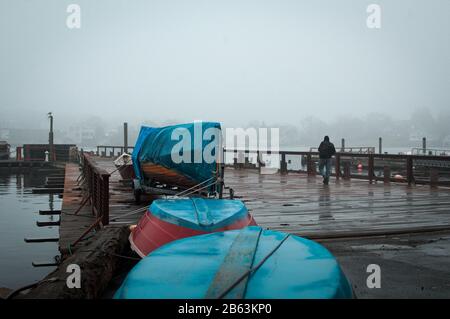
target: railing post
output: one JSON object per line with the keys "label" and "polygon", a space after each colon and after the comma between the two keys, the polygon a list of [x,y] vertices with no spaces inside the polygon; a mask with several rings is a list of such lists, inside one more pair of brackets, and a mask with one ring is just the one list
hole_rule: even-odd
{"label": "railing post", "polygon": [[410,185],[414,182],[413,169],[413,159],[411,155],[408,155],[406,159],[406,169],[407,179],[408,185]]}
{"label": "railing post", "polygon": [[262,156],[260,151],[258,149],[257,154],[257,160],[258,168],[258,172],[261,173],[261,167],[263,163],[262,162]]}
{"label": "railing post", "polygon": [[287,170],[286,155],[285,153],[279,153],[281,154],[280,169],[280,173],[284,175],[287,174]]}
{"label": "railing post", "polygon": [[369,183],[372,183],[374,179],[374,154],[369,154],[368,161],[368,171]]}
{"label": "railing post", "polygon": [[384,166],[383,172],[383,176],[384,182],[385,184],[389,184],[390,182],[390,167],[388,166]]}
{"label": "railing post", "polygon": [[312,163],[311,153],[310,152],[307,156],[307,174],[308,176],[312,176],[312,167],[311,163]]}
{"label": "railing post", "polygon": [[350,178],[350,163],[347,161],[345,161],[343,167],[344,165],[344,174],[343,178],[346,180],[349,180]]}
{"label": "railing post", "polygon": [[430,168],[430,187],[434,188],[438,186],[439,179],[438,172],[436,169],[432,168],[431,170]]}
{"label": "railing post", "polygon": [[336,180],[338,180],[340,178],[341,174],[340,161],[340,157],[341,157],[339,153],[338,152],[335,156],[335,172]]}
{"label": "railing post", "polygon": [[128,123],[126,122],[123,123],[124,137],[124,145],[122,154],[124,153],[128,153]]}
{"label": "railing post", "polygon": [[102,183],[101,200],[102,204],[101,205],[102,223],[104,226],[109,224],[109,174],[103,174],[101,175]]}

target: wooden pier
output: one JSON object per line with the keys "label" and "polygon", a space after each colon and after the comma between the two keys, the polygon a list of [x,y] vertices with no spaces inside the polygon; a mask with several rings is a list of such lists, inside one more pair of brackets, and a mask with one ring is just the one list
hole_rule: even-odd
{"label": "wooden pier", "polygon": [[[332,178],[328,186],[323,185],[320,176],[310,176],[298,173],[263,175],[256,170],[227,168],[225,175],[226,186],[233,188],[237,198],[243,200],[255,218],[258,224],[267,228],[284,231],[315,239],[337,238],[408,233],[450,229],[450,188],[444,187],[435,188],[428,185],[409,185],[405,183],[393,183],[373,182],[357,179],[348,180]],[[62,254],[69,254],[76,250],[82,241],[91,236],[93,231],[101,224],[136,224],[143,213],[127,215],[132,211],[150,204],[150,199],[139,206],[135,205],[130,184],[123,183],[110,158],[92,157],[95,166],[105,174],[111,173],[108,180],[108,196],[92,200],[97,207],[102,199],[107,201],[106,216],[99,216],[95,209],[89,203],[82,205],[86,200],[79,183],[81,171],[77,164],[66,164],[63,200],[60,224],[60,238],[59,245]]]}
{"label": "wooden pier", "polygon": [[[82,191],[80,178],[81,172],[79,165],[72,163],[67,163],[66,168],[64,187],[63,200],[60,218],[60,237],[59,244],[60,252],[64,255],[73,253],[79,246],[82,241],[90,237],[100,223],[96,223],[99,217],[89,200],[86,199],[86,194]],[[112,220],[143,206],[138,206],[134,204],[134,198],[131,190],[131,186],[124,185],[120,180],[120,174],[115,169],[114,165],[111,160],[97,157],[94,162],[98,167],[108,173],[112,173],[109,177],[108,197],[104,199],[108,206],[108,222],[102,224],[134,224],[139,220],[140,215],[136,214],[114,221]],[[86,202],[83,206],[84,200]]]}
{"label": "wooden pier", "polygon": [[404,183],[394,183],[386,184],[382,182],[374,183],[358,179],[347,180],[331,178],[329,186],[323,185],[321,176],[312,177],[305,174],[291,173],[287,175],[260,175],[257,170],[236,170],[231,168],[226,170],[225,180],[226,185],[233,188],[237,197],[244,201],[259,225],[272,229],[288,232],[315,239],[351,237],[408,233],[438,230],[450,230],[450,187],[433,188],[427,185],[408,185]]}

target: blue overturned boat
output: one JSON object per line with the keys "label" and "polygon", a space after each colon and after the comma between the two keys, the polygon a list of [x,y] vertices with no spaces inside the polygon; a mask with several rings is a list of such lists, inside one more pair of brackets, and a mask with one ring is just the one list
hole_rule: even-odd
{"label": "blue overturned boat", "polygon": [[130,272],[113,298],[120,299],[196,299],[200,298],[215,299],[225,298],[242,299],[255,299],[272,298],[276,299],[319,298],[353,298],[352,289],[335,258],[327,249],[315,242],[297,236],[270,230],[265,230],[257,226],[251,226],[243,229],[196,236],[178,240],[162,246],[140,261]]}

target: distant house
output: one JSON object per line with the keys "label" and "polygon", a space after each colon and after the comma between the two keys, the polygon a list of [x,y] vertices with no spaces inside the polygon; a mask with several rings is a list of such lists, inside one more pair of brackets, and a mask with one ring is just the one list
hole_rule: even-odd
{"label": "distant house", "polygon": [[0,141],[0,159],[2,160],[9,159],[10,153],[10,145],[5,141]]}

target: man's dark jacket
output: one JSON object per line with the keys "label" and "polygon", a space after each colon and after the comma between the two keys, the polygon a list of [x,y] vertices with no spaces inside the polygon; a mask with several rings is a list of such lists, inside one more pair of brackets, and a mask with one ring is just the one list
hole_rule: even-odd
{"label": "man's dark jacket", "polygon": [[318,150],[320,159],[330,159],[336,152],[334,145],[331,142],[327,141],[322,141],[320,145]]}

